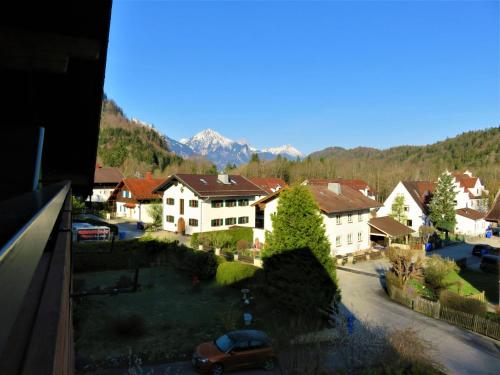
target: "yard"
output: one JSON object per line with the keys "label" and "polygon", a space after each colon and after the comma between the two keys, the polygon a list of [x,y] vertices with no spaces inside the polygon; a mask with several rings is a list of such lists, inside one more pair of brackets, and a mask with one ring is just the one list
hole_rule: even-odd
{"label": "yard", "polygon": [[[214,281],[202,281],[198,289],[193,287],[191,279],[184,273],[178,271],[170,266],[141,269],[139,279],[141,287],[137,293],[83,297],[75,306],[76,344],[77,358],[81,365],[89,364],[107,367],[125,365],[129,352],[140,355],[145,362],[166,362],[189,359],[196,344],[206,341],[210,341],[228,330],[239,328],[243,328],[243,311],[251,311],[256,318],[251,327],[265,330],[272,336],[277,327],[272,308],[264,296],[256,296],[252,307],[243,309],[241,305],[241,293],[239,289],[221,286]],[[125,271],[105,271],[99,272],[75,274],[75,279],[85,279],[85,289],[89,290],[98,286],[104,287],[114,285],[121,276],[126,275],[132,278],[132,273]],[[116,333],[116,319],[137,314],[144,318],[145,326],[144,334],[135,336]]]}

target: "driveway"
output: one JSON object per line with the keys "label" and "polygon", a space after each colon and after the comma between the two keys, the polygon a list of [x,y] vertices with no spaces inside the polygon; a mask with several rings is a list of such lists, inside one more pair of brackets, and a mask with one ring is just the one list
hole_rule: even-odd
{"label": "driveway", "polygon": [[456,260],[463,258],[467,258],[467,267],[473,269],[478,270],[480,262],[480,257],[472,256],[472,249],[474,245],[466,243],[461,243],[461,244],[450,246],[444,248],[431,251],[427,253],[428,257],[434,254],[437,254],[444,258],[450,258]]}
{"label": "driveway", "polygon": [[500,344],[496,341],[459,328],[442,321],[436,320],[408,309],[390,300],[387,296],[378,278],[367,276],[345,271],[339,269],[337,272],[342,293],[342,302],[358,319],[368,324],[372,324],[389,329],[411,327],[416,328],[420,333],[422,338],[432,342],[436,350],[435,355],[436,359],[449,369],[450,373],[457,374],[497,374],[500,367]]}

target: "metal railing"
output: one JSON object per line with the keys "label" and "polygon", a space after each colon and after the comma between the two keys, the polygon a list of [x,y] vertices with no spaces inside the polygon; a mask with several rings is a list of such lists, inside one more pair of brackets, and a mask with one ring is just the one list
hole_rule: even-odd
{"label": "metal railing", "polygon": [[57,221],[62,211],[63,205],[70,189],[70,182],[65,182],[42,188],[38,191],[24,194],[9,200],[0,203],[0,339],[0,354],[4,349],[17,317],[22,308],[29,287]]}

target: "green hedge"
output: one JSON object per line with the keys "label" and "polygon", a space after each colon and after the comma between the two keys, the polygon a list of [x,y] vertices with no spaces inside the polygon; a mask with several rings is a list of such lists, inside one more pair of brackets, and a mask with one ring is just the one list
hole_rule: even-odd
{"label": "green hedge", "polygon": [[235,226],[227,230],[208,232],[199,233],[195,233],[191,236],[191,240],[190,244],[192,248],[197,249],[200,244],[200,236],[208,238],[208,242],[211,242],[212,237],[227,234],[230,236],[230,241],[229,248],[236,249],[238,241],[243,240],[249,244],[253,244],[253,229],[249,227],[239,227]]}
{"label": "green hedge", "polygon": [[252,265],[235,262],[227,262],[219,265],[217,269],[216,278],[217,283],[224,285],[229,285],[237,283],[243,280],[251,278],[260,269]]}

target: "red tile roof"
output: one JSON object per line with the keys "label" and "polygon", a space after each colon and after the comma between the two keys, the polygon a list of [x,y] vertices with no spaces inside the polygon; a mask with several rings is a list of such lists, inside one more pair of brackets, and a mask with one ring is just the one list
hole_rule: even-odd
{"label": "red tile roof", "polygon": [[116,168],[112,167],[101,167],[97,164],[96,167],[94,177],[94,184],[118,184],[124,177],[120,170]]}
{"label": "red tile roof", "polygon": [[461,208],[456,210],[456,214],[467,218],[473,220],[479,220],[484,218],[485,214],[479,211],[473,209],[467,208]]}
{"label": "red tile roof", "polygon": [[474,187],[478,179],[478,177],[472,177],[466,174],[460,173],[461,172],[456,172],[452,174],[463,189],[464,188],[468,189]]}
{"label": "red tile roof", "polygon": [[356,189],[350,187],[345,185],[341,186],[341,193],[337,194],[330,190],[326,186],[314,185],[308,185],[307,187],[311,192],[321,210],[326,213],[336,213],[360,210],[375,208],[383,206],[382,204],[372,199],[368,198]]}
{"label": "red tile roof", "polygon": [[342,185],[348,186],[356,190],[363,190],[368,189],[369,193],[376,194],[375,190],[371,187],[364,180],[358,179],[350,179],[337,178],[333,179],[311,179],[307,180],[307,185],[313,185],[326,186],[330,183],[339,183]]}
{"label": "red tile roof", "polygon": [[160,192],[166,190],[170,185],[176,181],[180,181],[187,186],[197,194],[202,197],[251,196],[260,196],[267,195],[267,192],[259,187],[243,176],[237,175],[229,175],[230,184],[225,184],[218,180],[218,175],[183,174],[176,174],[171,176],[155,189],[156,192]]}
{"label": "red tile roof", "polygon": [[269,194],[273,193],[275,191],[288,186],[285,181],[279,178],[260,178],[254,177],[256,178],[250,178],[250,181],[256,185],[260,188],[264,190]]}
{"label": "red tile roof", "polygon": [[131,191],[132,198],[127,200],[132,201],[148,200],[157,199],[161,199],[161,194],[152,192],[156,187],[165,181],[165,179],[159,179],[147,178],[143,179],[135,178],[124,178],[118,185],[115,189],[110,198],[110,200],[116,199],[119,192],[125,190]]}
{"label": "red tile roof", "polygon": [[402,181],[402,183],[418,205],[424,213],[428,213],[428,205],[437,184],[433,182],[423,181]]}

